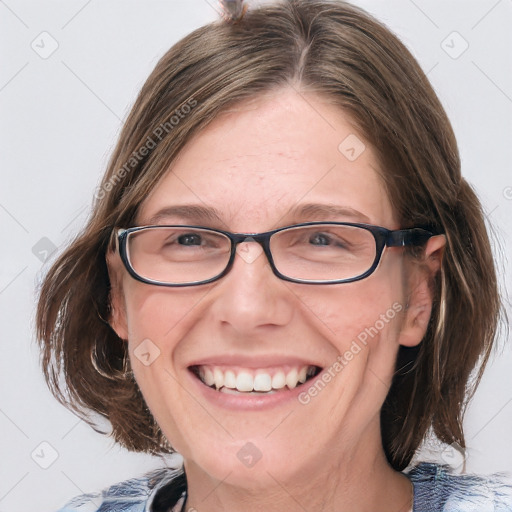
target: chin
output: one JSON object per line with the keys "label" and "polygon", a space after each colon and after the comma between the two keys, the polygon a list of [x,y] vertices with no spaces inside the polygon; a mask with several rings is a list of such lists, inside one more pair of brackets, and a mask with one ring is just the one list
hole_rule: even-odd
{"label": "chin", "polygon": [[[222,450],[217,450],[210,444],[209,453],[206,457],[202,456],[200,460],[192,461],[192,465],[198,470],[205,473],[214,480],[243,489],[254,491],[268,491],[269,486],[275,486],[279,482],[294,481],[301,468],[297,466],[297,462],[293,457],[296,453],[285,452],[269,446],[263,446],[260,440],[261,451],[257,446],[258,440],[228,445]],[[185,458],[185,466],[186,472],[191,464]]]}

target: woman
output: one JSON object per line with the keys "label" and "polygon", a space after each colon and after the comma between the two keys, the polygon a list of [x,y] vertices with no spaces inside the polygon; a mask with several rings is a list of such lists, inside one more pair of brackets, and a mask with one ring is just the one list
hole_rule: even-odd
{"label": "woman", "polygon": [[423,463],[403,473],[431,426],[441,441],[465,446],[461,418],[470,374],[480,361],[479,378],[492,349],[500,307],[493,260],[479,201],[461,174],[456,142],[447,116],[421,69],[397,38],[363,11],[343,2],[292,0],[248,10],[239,2],[228,2],[226,20],[200,28],[171,48],[148,78],[127,120],[102,183],[89,225],[52,267],[42,287],[37,318],[46,378],[55,395],[85,417],[92,410],[110,419],[116,441],[131,450],[158,453],[180,452],[185,462],[183,469],[165,469],[113,486],[100,496],[79,497],[62,510],[233,511],[280,510],[365,511],[512,510],[512,489],[501,477],[452,476],[444,466]]}

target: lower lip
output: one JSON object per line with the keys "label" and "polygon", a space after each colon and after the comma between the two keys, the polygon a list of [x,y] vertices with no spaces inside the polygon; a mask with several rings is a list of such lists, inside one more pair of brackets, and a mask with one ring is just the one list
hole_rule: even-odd
{"label": "lower lip", "polygon": [[199,392],[211,403],[224,408],[234,410],[245,410],[243,411],[255,410],[259,411],[284,405],[290,402],[297,401],[299,395],[313,385],[316,379],[321,376],[322,371],[318,375],[293,389],[283,390],[270,394],[229,394],[218,391],[207,386],[193,373],[189,370],[188,372],[192,380],[198,388]]}

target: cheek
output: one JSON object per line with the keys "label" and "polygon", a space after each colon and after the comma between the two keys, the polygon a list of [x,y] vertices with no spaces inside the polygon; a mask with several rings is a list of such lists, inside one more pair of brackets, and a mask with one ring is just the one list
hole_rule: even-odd
{"label": "cheek", "polygon": [[202,300],[208,291],[193,288],[185,289],[178,289],[150,286],[136,282],[130,284],[125,290],[126,315],[131,366],[137,381],[146,399],[153,397],[157,402],[163,389],[178,391],[175,377],[180,364],[180,341],[198,320],[196,312],[200,309]]}
{"label": "cheek", "polygon": [[321,332],[340,351],[345,349],[353,340],[358,340],[364,345],[378,338],[386,339],[392,342],[397,339],[402,319],[400,312],[404,309],[403,303],[404,299],[400,273],[384,273],[375,274],[366,279],[352,283],[315,290],[310,290],[300,296],[300,300],[305,306],[305,311],[309,311],[308,318],[313,327]]}
{"label": "cheek", "polygon": [[158,345],[162,351],[168,350],[175,339],[179,339],[179,333],[183,331],[190,322],[194,310],[207,292],[203,290],[199,291],[193,288],[179,288],[175,289],[147,285],[140,283],[132,283],[126,289],[125,297],[128,333],[129,340],[132,345],[139,343],[144,339],[148,338]]}
{"label": "cheek", "polygon": [[[194,313],[207,291],[192,288],[188,289],[176,289],[150,286],[135,282],[125,287],[125,298],[128,332],[128,339],[131,365],[138,385],[149,408],[159,424],[166,425],[166,433],[175,449],[184,448],[182,432],[188,432],[194,429],[193,419],[195,422],[203,409],[196,411],[189,421],[184,404],[189,404],[188,392],[179,382],[178,371],[178,352],[179,342],[196,321]],[[183,420],[175,422],[174,414]]]}

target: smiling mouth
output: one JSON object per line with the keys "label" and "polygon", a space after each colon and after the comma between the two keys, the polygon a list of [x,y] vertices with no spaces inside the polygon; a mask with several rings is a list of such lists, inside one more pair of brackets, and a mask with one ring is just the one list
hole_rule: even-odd
{"label": "smiling mouth", "polygon": [[302,385],[320,373],[322,369],[318,366],[312,365],[266,369],[233,368],[205,365],[196,365],[189,368],[192,373],[205,385],[219,392],[233,394],[272,394],[293,389]]}

